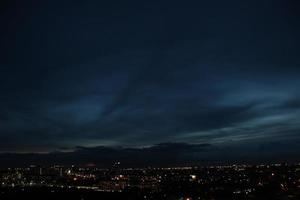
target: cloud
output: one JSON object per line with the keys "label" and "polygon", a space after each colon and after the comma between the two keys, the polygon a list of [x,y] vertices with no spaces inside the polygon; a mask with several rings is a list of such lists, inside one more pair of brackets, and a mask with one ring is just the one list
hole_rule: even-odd
{"label": "cloud", "polygon": [[139,2],[99,3],[80,2],[71,4],[62,1],[58,7],[55,1],[42,1],[34,10],[30,9],[33,2],[25,3],[20,6],[12,2],[1,13],[0,59],[0,151],[19,151],[46,152],[62,148],[73,149],[77,146],[120,145],[144,146],[164,142],[191,142],[195,140],[210,144],[217,141],[231,144],[231,141],[255,141],[259,138],[266,142],[285,137],[287,132],[294,133],[287,136],[297,140],[299,112],[299,41],[298,16],[295,11],[299,4],[286,1],[270,1],[271,6],[255,1],[225,2],[220,0],[217,4],[203,1],[187,4],[178,1],[152,2]]}
{"label": "cloud", "polygon": [[282,108],[289,109],[293,111],[299,110],[300,108],[300,98],[298,97],[294,97],[289,99],[281,105]]}
{"label": "cloud", "polygon": [[78,147],[72,152],[56,152],[44,154],[20,154],[8,153],[0,154],[2,168],[4,166],[27,166],[31,164],[42,165],[51,165],[55,164],[66,165],[70,165],[74,164],[83,166],[87,164],[93,163],[101,167],[111,167],[116,162],[121,162],[121,167],[136,167],[159,166],[167,166],[186,165],[199,162],[199,160],[193,160],[193,155],[205,151],[210,148],[210,144],[196,144],[174,143],[164,143],[147,147],[139,148],[117,147],[106,147],[102,146],[98,147]]}

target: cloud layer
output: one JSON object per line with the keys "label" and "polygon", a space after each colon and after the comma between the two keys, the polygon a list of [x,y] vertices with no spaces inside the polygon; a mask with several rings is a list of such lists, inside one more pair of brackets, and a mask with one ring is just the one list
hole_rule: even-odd
{"label": "cloud layer", "polygon": [[[141,3],[133,2],[96,3],[60,1],[24,2],[17,5],[14,1],[4,1],[0,19],[2,30],[0,37],[1,44],[0,75],[0,152],[47,152],[55,150],[72,150],[77,146],[110,146],[141,147],[161,143],[176,142],[210,144],[222,148],[242,145],[248,147],[273,144],[283,152],[288,149],[290,141],[299,142],[300,130],[299,57],[299,14],[295,8],[299,8],[299,4],[294,1],[241,1],[217,1],[217,3],[201,2],[188,4],[175,1]],[[251,150],[255,156],[260,149],[256,148]],[[299,152],[299,147],[293,151]]]}

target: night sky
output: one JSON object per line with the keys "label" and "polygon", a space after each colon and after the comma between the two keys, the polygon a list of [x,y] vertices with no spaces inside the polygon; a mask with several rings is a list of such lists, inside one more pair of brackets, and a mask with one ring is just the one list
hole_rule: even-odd
{"label": "night sky", "polygon": [[[35,152],[70,151],[84,147],[92,149],[99,146],[150,149],[161,143],[167,146],[177,144],[189,146],[200,145],[201,152],[198,159],[209,155],[216,160],[222,158],[226,155],[231,158],[246,156],[255,158],[259,155],[276,159],[297,157],[300,153],[300,7],[299,0],[242,0],[187,1],[85,1],[49,0],[41,1],[1,0],[0,12],[0,152]],[[186,153],[195,156],[191,150]]]}

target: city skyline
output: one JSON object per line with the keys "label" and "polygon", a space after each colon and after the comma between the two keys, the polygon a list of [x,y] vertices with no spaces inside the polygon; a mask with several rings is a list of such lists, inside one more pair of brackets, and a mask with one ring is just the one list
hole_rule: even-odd
{"label": "city skyline", "polygon": [[299,199],[299,164],[290,165],[284,164],[260,165],[234,165],[222,165],[202,167],[195,167],[143,168],[128,168],[126,169],[115,166],[109,169],[103,169],[92,166],[86,167],[68,166],[70,167],[56,165],[45,167],[36,166],[32,165],[24,168],[16,168],[0,169],[0,195],[1,199],[38,199],[42,196],[47,199],[69,198],[78,200],[87,199],[131,199],[165,200],[222,199],[289,199],[293,200]]}

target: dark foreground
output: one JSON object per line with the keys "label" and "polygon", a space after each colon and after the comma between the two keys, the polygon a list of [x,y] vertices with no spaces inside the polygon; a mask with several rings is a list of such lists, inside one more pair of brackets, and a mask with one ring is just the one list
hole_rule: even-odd
{"label": "dark foreground", "polygon": [[272,199],[277,200],[284,199],[291,199],[298,200],[300,199],[300,195],[279,194],[275,191],[263,191],[251,194],[252,195],[229,195],[230,191],[224,193],[224,191],[214,195],[203,197],[199,197],[195,194],[188,196],[180,196],[176,191],[167,193],[150,193],[138,191],[137,190],[117,192],[103,192],[86,190],[68,189],[70,190],[65,189],[41,188],[1,188],[0,200],[5,200],[27,199],[36,200],[54,200],[59,199],[82,200],[116,199],[125,200],[143,200],[141,199],[162,200],[164,199],[169,200],[179,200],[210,199],[237,199],[235,200],[244,199]]}

